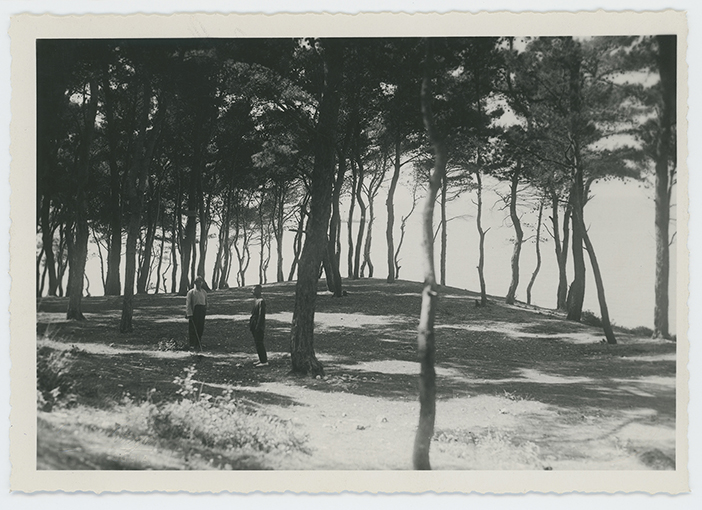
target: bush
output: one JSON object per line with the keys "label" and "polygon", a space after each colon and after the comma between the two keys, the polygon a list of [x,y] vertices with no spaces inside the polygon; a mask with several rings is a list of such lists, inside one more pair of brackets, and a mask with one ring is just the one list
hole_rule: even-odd
{"label": "bush", "polygon": [[306,438],[298,436],[289,422],[254,410],[248,409],[233,398],[231,390],[216,398],[209,394],[202,392],[203,383],[198,384],[195,380],[196,369],[192,366],[185,369],[185,377],[177,377],[174,381],[180,387],[177,393],[182,397],[180,401],[157,406],[152,405],[149,417],[149,427],[156,436],[165,439],[184,439],[197,440],[207,447],[236,448],[247,448],[267,452],[274,450],[290,451],[303,448]]}
{"label": "bush", "polygon": [[37,408],[46,411],[50,411],[57,405],[70,401],[74,383],[70,372],[75,362],[75,357],[79,350],[76,346],[67,351],[58,351],[45,346],[38,349],[37,354]]}
{"label": "bush", "polygon": [[587,325],[595,327],[602,327],[602,323],[600,318],[591,311],[586,310],[582,312],[582,313],[580,322]]}

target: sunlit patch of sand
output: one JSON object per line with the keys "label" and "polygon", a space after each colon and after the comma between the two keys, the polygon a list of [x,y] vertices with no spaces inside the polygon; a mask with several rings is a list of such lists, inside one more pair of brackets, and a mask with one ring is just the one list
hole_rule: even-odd
{"label": "sunlit patch of sand", "polygon": [[512,324],[499,321],[482,321],[479,323],[469,323],[446,325],[436,325],[434,329],[442,329],[498,333],[514,339],[554,339],[561,340],[576,344],[588,344],[600,342],[602,335],[598,332],[587,332],[555,333],[543,334],[545,333],[533,333],[521,331],[518,326]]}

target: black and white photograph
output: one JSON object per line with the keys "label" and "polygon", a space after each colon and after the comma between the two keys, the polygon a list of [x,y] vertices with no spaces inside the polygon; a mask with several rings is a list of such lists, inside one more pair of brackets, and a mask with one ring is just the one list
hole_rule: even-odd
{"label": "black and white photograph", "polygon": [[[607,491],[687,490],[687,84],[685,16],[668,10],[630,19],[584,16],[578,30],[560,29],[556,18],[529,31],[509,23],[484,30],[368,30],[331,31],[319,28],[339,21],[318,18],[307,33],[294,18],[273,20],[287,29],[265,36],[261,27],[247,33],[245,18],[208,28],[209,18],[184,23],[200,30],[147,32],[109,27],[98,34],[89,20],[24,16],[13,21],[12,38],[31,25],[27,86],[28,148],[21,169],[13,158],[12,179],[24,181],[21,228],[13,223],[13,287],[21,273],[27,323],[13,333],[13,363],[30,362],[32,378],[22,377],[25,416],[12,418],[33,426],[20,470],[37,478],[99,472],[132,473],[126,490],[153,475],[178,472],[182,490],[198,492],[182,473],[207,471],[226,481],[270,471],[284,490],[298,490],[317,472],[371,473],[431,471],[485,478],[490,491],[513,487],[499,472],[530,476],[541,491],[556,479],[566,490]],[[330,485],[335,490],[362,490],[342,477]],[[51,484],[16,482],[30,490],[54,490]],[[403,25],[405,19],[387,14],[382,23]],[[432,481],[405,490],[430,490]],[[380,490],[370,474],[368,490]],[[72,490],[91,490],[75,480]],[[71,35],[71,23],[86,30]]]}

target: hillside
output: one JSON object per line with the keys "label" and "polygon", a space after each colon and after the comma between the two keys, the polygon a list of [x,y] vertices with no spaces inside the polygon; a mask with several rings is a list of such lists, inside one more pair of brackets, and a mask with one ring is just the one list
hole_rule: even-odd
{"label": "hillside", "polygon": [[[65,322],[66,298],[45,298],[38,301],[37,330],[41,407],[38,413],[38,468],[43,469],[411,469],[411,449],[418,416],[416,340],[421,284],[409,282],[393,284],[366,279],[345,282],[348,296],[338,300],[322,291],[317,301],[315,349],[327,372],[321,380],[290,375],[288,348],[294,293],[294,283],[264,285],[268,308],[266,340],[271,366],[254,369],[255,351],[247,326],[251,303],[249,288],[211,292],[204,336],[204,357],[180,350],[187,336],[183,297],[168,295],[136,296],[133,334],[119,334],[120,297],[85,298],[86,323]],[[596,328],[569,322],[553,311],[522,306],[506,306],[496,298],[485,309],[474,306],[475,293],[446,287],[441,292],[437,321],[437,413],[431,456],[433,469],[675,469],[675,343],[641,337],[617,330],[619,345],[600,344],[602,333]]]}

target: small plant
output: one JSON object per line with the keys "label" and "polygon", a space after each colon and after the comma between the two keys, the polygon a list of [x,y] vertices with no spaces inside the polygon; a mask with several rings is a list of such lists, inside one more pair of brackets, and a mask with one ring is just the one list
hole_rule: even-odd
{"label": "small plant", "polygon": [[58,351],[45,346],[37,350],[37,408],[46,411],[51,411],[55,406],[68,401],[74,386],[74,380],[70,373],[75,361],[76,354],[81,351],[75,346],[69,351]]}
{"label": "small plant", "polygon": [[207,447],[238,448],[247,448],[267,452],[274,450],[287,451],[303,449],[306,438],[298,435],[288,421],[253,410],[249,409],[237,402],[231,389],[225,390],[222,395],[215,398],[211,394],[203,392],[204,383],[195,381],[196,370],[194,366],[185,368],[185,376],[173,379],[179,387],[176,393],[182,397],[180,401],[157,406],[150,405],[149,427],[157,437],[170,440],[177,439],[197,440]]}
{"label": "small plant", "polygon": [[582,312],[582,313],[580,322],[587,325],[595,327],[602,327],[602,323],[600,318],[591,311],[586,310]]}
{"label": "small plant", "polygon": [[175,339],[171,338],[168,339],[160,340],[157,346],[157,350],[162,351],[176,351],[182,348]]}

